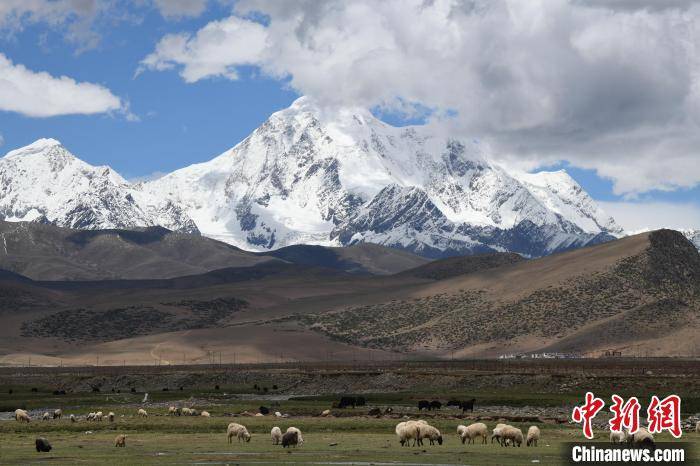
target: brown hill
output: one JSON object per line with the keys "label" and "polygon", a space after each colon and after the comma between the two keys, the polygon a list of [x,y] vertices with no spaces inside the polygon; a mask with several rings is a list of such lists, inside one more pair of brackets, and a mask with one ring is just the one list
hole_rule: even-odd
{"label": "brown hill", "polygon": [[281,359],[352,359],[365,357],[394,358],[399,354],[430,356],[498,356],[507,353],[557,351],[597,355],[608,349],[620,350],[625,355],[696,355],[700,346],[700,255],[680,233],[663,230],[534,260],[522,261],[504,256],[476,259],[481,271],[468,259],[449,261],[392,276],[360,275],[314,265],[290,264],[287,259],[169,279],[90,282],[34,282],[12,274],[0,274],[0,362],[23,362],[29,354],[37,363],[92,363],[99,354],[101,363],[151,363],[155,360],[170,361],[207,362],[213,353],[221,353],[222,361],[276,361]]}
{"label": "brown hill", "polygon": [[263,254],[255,254],[206,237],[174,232],[158,227],[135,230],[77,230],[36,223],[17,223],[0,221],[0,268],[15,272],[37,280],[100,280],[123,279],[158,279],[200,274],[223,268],[248,267],[269,263],[291,263],[306,266],[325,267],[354,273],[377,274],[391,274],[426,263],[428,260],[410,253],[377,245],[365,245],[346,248],[330,248],[318,246],[294,246]]}
{"label": "brown hill", "polygon": [[401,272],[400,275],[417,277],[436,280],[440,280],[469,274],[519,262],[525,260],[523,257],[515,253],[502,253],[483,254],[470,256],[460,256],[436,260],[417,267]]}

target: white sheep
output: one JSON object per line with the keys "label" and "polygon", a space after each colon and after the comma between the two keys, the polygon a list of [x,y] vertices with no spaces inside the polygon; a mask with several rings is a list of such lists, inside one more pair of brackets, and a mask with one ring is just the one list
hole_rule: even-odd
{"label": "white sheep", "polygon": [[322,411],[320,415],[322,417],[328,417],[331,413],[332,412],[328,409]]}
{"label": "white sheep", "polygon": [[282,433],[280,428],[276,426],[274,426],[271,430],[271,440],[272,438],[273,445],[278,445],[281,443],[282,439]]}
{"label": "white sheep", "polygon": [[148,417],[148,413],[144,409],[140,408],[137,412],[137,416],[142,417]]}
{"label": "white sheep", "polygon": [[21,409],[16,409],[15,412],[15,420],[19,422],[25,422],[29,423],[31,420],[30,416],[28,414],[25,410]]}
{"label": "white sheep", "polygon": [[493,429],[491,438],[491,442],[492,444],[495,439],[500,445],[501,443],[502,434],[501,433],[503,428],[508,426],[507,424],[499,423],[499,425],[498,423],[494,429]]}
{"label": "white sheep", "polygon": [[45,421],[51,420],[50,419],[50,414],[48,412],[44,412],[42,416],[42,420]]}
{"label": "white sheep", "polygon": [[168,415],[176,415],[177,413],[177,408],[174,406],[169,406],[168,411]]}
{"label": "white sheep", "polygon": [[246,427],[240,424],[236,423],[229,423],[227,430],[228,442],[232,444],[232,438],[235,437],[237,438],[239,442],[243,439],[247,442],[250,442],[251,436]]}
{"label": "white sheep", "polygon": [[627,439],[629,443],[636,445],[643,445],[654,446],[654,438],[652,434],[644,427],[640,427],[634,434],[628,433]]}
{"label": "white sheep", "polygon": [[70,414],[70,421],[73,423],[77,422],[77,420],[75,416],[76,415]]}
{"label": "white sheep", "polygon": [[508,443],[508,441],[511,441],[513,446],[517,446],[520,447],[523,442],[524,438],[521,429],[511,426],[506,426],[501,429],[502,446],[506,446]]}
{"label": "white sheep", "polygon": [[699,433],[700,435],[700,421],[697,421],[696,424],[695,429],[696,433]]}
{"label": "white sheep", "polygon": [[467,441],[467,443],[475,443],[475,438],[482,437],[482,444],[487,443],[488,431],[486,424],[482,423],[473,423],[466,427],[461,435],[461,440],[463,444]]}
{"label": "white sheep", "polygon": [[625,431],[621,430],[617,432],[611,430],[609,438],[611,443],[622,443],[626,441],[627,439],[627,435]]}
{"label": "white sheep", "polygon": [[419,433],[418,444],[421,445],[423,444],[422,440],[428,438],[430,445],[434,445],[436,441],[440,445],[442,445],[443,441],[442,435],[438,429],[426,423],[417,423],[419,429]]}
{"label": "white sheep", "polygon": [[104,416],[102,412],[103,411],[99,411],[95,413],[94,420],[102,422]]}
{"label": "white sheep", "polygon": [[185,407],[181,409],[182,415],[191,415],[192,410],[189,408]]}
{"label": "white sheep", "polygon": [[55,409],[53,415],[53,419],[61,419],[63,414],[61,409]]}
{"label": "white sheep", "polygon": [[201,417],[210,418],[211,416],[209,412],[207,411],[202,411],[200,414]]}
{"label": "white sheep", "polygon": [[298,446],[302,445],[304,441],[302,434],[302,433],[298,428],[294,427],[289,427],[286,432],[287,433],[294,433],[294,431],[297,435],[298,441]]}
{"label": "white sheep", "polygon": [[278,411],[277,411],[273,414],[277,417],[283,417],[282,413]]}
{"label": "white sheep", "polygon": [[111,412],[109,412],[107,416],[108,419],[110,423],[113,423],[115,420],[115,413]]}
{"label": "white sheep", "polygon": [[540,429],[536,426],[530,426],[527,433],[526,442],[526,446],[537,446],[538,442],[540,438]]}

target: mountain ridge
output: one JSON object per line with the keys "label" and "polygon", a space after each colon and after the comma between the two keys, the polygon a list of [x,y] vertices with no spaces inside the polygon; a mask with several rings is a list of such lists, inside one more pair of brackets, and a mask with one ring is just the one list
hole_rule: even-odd
{"label": "mountain ridge", "polygon": [[509,251],[534,257],[609,240],[622,234],[622,230],[565,171],[530,173],[509,170],[492,162],[477,142],[467,142],[435,133],[429,126],[392,127],[361,108],[343,108],[331,112],[316,106],[312,100],[302,96],[286,109],[274,113],[244,140],[210,161],[185,167],[152,181],[130,184],[109,167],[94,167],[76,158],[56,140],[44,139],[9,153],[0,160],[0,219],[46,222],[62,226],[89,229],[129,228],[155,226],[212,237],[246,250],[268,251],[300,243],[335,247],[367,242],[403,249],[432,258],[487,252]]}

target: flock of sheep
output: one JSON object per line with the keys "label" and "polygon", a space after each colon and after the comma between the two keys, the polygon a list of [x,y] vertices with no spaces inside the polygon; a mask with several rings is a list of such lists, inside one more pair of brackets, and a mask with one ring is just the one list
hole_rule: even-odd
{"label": "flock of sheep", "polygon": [[[395,432],[402,446],[422,446],[424,440],[428,440],[430,445],[443,445],[443,436],[439,430],[424,420],[408,420],[396,424]],[[536,426],[530,426],[525,437],[519,428],[507,424],[499,423],[491,431],[490,439],[492,444],[496,441],[501,446],[521,446],[523,442],[528,446],[537,446],[541,435],[540,429]],[[463,444],[473,444],[480,438],[483,445],[488,443],[489,433],[487,425],[481,422],[468,425],[457,425],[457,434]],[[628,443],[636,445],[654,446],[654,437],[647,429],[641,427],[633,434],[626,432],[610,432],[609,440],[613,443]],[[304,442],[301,430],[295,427],[290,427],[284,432],[276,425],[270,432],[273,445],[282,445],[283,448],[301,446]],[[238,441],[250,442],[251,436],[246,426],[232,421],[227,428],[227,437],[230,444],[235,437]],[[198,416],[209,418],[211,413],[190,408],[170,406],[167,414],[171,416]],[[116,415],[111,411],[105,416],[102,411],[88,413],[85,417],[86,420],[99,422],[105,419],[113,423]],[[49,452],[52,448],[47,439],[41,437],[36,439],[36,451]],[[31,418],[25,409],[16,409],[14,419],[18,422],[31,422]],[[43,413],[42,420],[61,419],[63,415],[62,409],[55,409],[52,414],[48,412]],[[121,434],[115,438],[115,447],[125,447],[127,435]],[[148,417],[147,411],[140,407],[137,411],[137,417]],[[331,414],[330,410],[324,410],[319,416],[326,417]],[[71,422],[77,422],[78,418],[71,413],[70,418]],[[700,434],[700,420],[696,425],[696,432]],[[276,417],[287,417],[276,411]]]}
{"label": "flock of sheep", "polygon": [[[423,440],[428,440],[431,445],[437,444],[442,446],[443,440],[442,435],[438,429],[423,420],[411,420],[398,423],[395,432],[402,446],[410,446],[413,440],[413,446],[423,446]],[[521,429],[505,424],[499,424],[492,430],[491,443],[496,441],[502,446],[512,445],[520,447],[524,439]],[[478,438],[482,439],[482,444],[486,444],[489,435],[486,424],[479,422],[468,426],[462,425],[457,426],[457,434],[460,438],[462,443],[475,443]],[[528,430],[526,441],[526,446],[536,446],[540,436],[540,429],[536,426],[531,426]]]}

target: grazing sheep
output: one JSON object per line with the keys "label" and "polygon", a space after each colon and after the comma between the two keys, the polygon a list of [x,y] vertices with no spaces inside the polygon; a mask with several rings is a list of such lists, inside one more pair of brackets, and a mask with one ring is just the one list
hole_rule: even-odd
{"label": "grazing sheep", "polygon": [[49,452],[52,448],[51,444],[50,443],[46,438],[40,437],[41,438],[36,438],[35,443],[36,451],[39,452]]}
{"label": "grazing sheep", "polygon": [[322,411],[320,415],[322,417],[328,417],[331,413],[332,412],[328,409]]}
{"label": "grazing sheep", "polygon": [[16,409],[15,412],[15,420],[19,422],[25,422],[29,423],[31,420],[30,416],[28,414],[25,410],[20,409]]}
{"label": "grazing sheep", "polygon": [[127,435],[123,434],[119,434],[115,439],[115,447],[125,447]]}
{"label": "grazing sheep", "polygon": [[148,417],[148,413],[144,409],[140,408],[137,412],[137,416],[142,417]]}
{"label": "grazing sheep", "polygon": [[191,415],[191,409],[186,407],[185,407],[181,409],[182,415]]}
{"label": "grazing sheep", "polygon": [[263,414],[264,415],[268,415],[270,412],[269,408],[268,408],[264,406],[260,406],[259,409],[259,413]]}
{"label": "grazing sheep", "polygon": [[457,426],[457,434],[461,439],[466,428],[466,426],[461,424]]}
{"label": "grazing sheep", "polygon": [[440,401],[434,400],[430,402],[430,410],[440,410],[442,406],[442,404]]}
{"label": "grazing sheep", "polygon": [[247,442],[250,442],[251,436],[246,427],[240,424],[236,423],[229,423],[227,430],[228,442],[232,444],[232,438],[235,437],[237,438],[239,442],[243,439]]}
{"label": "grazing sheep", "polygon": [[402,446],[410,446],[410,440],[413,440],[413,447],[420,443],[420,425],[427,425],[426,421],[420,420],[416,421],[410,420],[412,421],[408,421],[400,423],[396,426],[396,433],[399,437],[400,442]]}
{"label": "grazing sheep", "polygon": [[380,416],[382,412],[381,409],[381,408],[376,407],[371,409],[370,409],[368,413],[369,416]]}
{"label": "grazing sheep", "polygon": [[77,422],[77,417],[76,419],[75,415],[71,414],[69,417],[71,422],[73,423]]}
{"label": "grazing sheep", "polygon": [[113,412],[109,412],[107,416],[108,419],[110,423],[113,423],[115,420],[115,414]]}
{"label": "grazing sheep", "polygon": [[93,419],[95,415],[95,413],[93,412],[91,412],[86,415],[86,420],[93,420]]}
{"label": "grazing sheep", "polygon": [[611,431],[610,434],[609,438],[611,443],[621,443],[625,442],[627,438],[627,433],[623,430],[622,430],[618,432]]}
{"label": "grazing sheep", "polygon": [[59,419],[59,421],[62,417],[62,413],[63,414],[61,409],[55,409],[53,415],[53,419]]}
{"label": "grazing sheep", "polygon": [[500,423],[493,429],[491,438],[491,442],[492,444],[495,439],[500,445],[501,443],[502,434],[501,433],[503,428],[509,426],[506,424]]}
{"label": "grazing sheep", "polygon": [[102,422],[104,416],[102,412],[103,411],[99,411],[95,413],[94,420]]}
{"label": "grazing sheep", "polygon": [[511,426],[506,426],[501,429],[502,446],[507,446],[509,440],[513,444],[511,445],[520,447],[523,442],[523,435],[521,430],[515,427]]}
{"label": "grazing sheep", "polygon": [[417,437],[417,428],[413,425],[414,421],[405,421],[397,424],[395,428],[395,432],[399,439],[401,446],[409,446],[409,440],[414,438],[414,444]]}
{"label": "grazing sheep", "polygon": [[423,444],[422,439],[428,439],[430,445],[434,445],[436,441],[440,445],[442,445],[443,441],[442,435],[438,429],[426,423],[418,423],[419,431],[418,444],[421,445]]}
{"label": "grazing sheep", "polygon": [[261,413],[256,413],[255,412],[254,417],[263,417],[265,416]]}
{"label": "grazing sheep", "polygon": [[655,444],[653,435],[644,427],[640,427],[634,434],[629,433],[627,438],[628,442],[636,446],[641,446],[654,447]]}
{"label": "grazing sheep", "polygon": [[44,412],[42,416],[42,420],[45,421],[51,420],[50,419],[51,417],[49,413],[48,412]]}
{"label": "grazing sheep", "polygon": [[271,429],[271,438],[274,446],[275,445],[279,445],[282,441],[283,435],[280,428],[276,426]]}
{"label": "grazing sheep", "polygon": [[303,438],[302,433],[298,428],[294,427],[289,427],[286,432],[287,433],[296,433],[298,437],[298,445],[300,445],[300,446],[304,443],[304,439]]}
{"label": "grazing sheep", "polygon": [[467,443],[475,443],[475,438],[482,437],[482,444],[487,444],[488,430],[487,426],[483,423],[475,423],[466,427],[461,437],[463,445],[467,441]]}
{"label": "grazing sheep", "polygon": [[700,421],[697,421],[696,424],[695,429],[696,433],[700,433]]}
{"label": "grazing sheep", "polygon": [[200,414],[201,417],[209,418],[211,417],[210,413],[206,411],[202,411]]}
{"label": "grazing sheep", "polygon": [[418,407],[419,411],[424,410],[430,410],[430,402],[427,400],[420,400],[418,403]]}
{"label": "grazing sheep", "polygon": [[526,446],[537,446],[538,442],[540,438],[540,429],[536,426],[530,426],[527,433],[526,442]]}
{"label": "grazing sheep", "polygon": [[296,447],[299,443],[298,435],[297,432],[291,432],[287,431],[282,437],[281,443],[284,449],[290,446],[294,446]]}
{"label": "grazing sheep", "polygon": [[169,406],[168,411],[168,415],[176,415],[177,413],[177,408],[174,406]]}
{"label": "grazing sheep", "polygon": [[283,417],[282,413],[278,411],[277,411],[274,413],[275,417]]}

